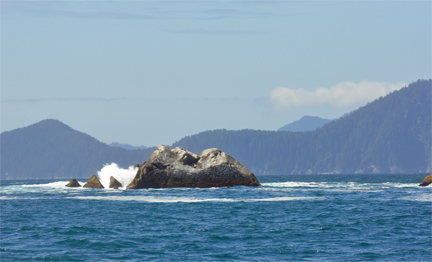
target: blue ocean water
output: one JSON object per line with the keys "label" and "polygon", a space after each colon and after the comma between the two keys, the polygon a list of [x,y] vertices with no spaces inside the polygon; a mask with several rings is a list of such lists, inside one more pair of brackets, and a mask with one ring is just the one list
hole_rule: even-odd
{"label": "blue ocean water", "polygon": [[0,261],[245,261],[432,261],[432,187],[418,187],[425,174],[394,175],[341,175],[263,176],[258,178],[263,186],[201,189],[156,189],[126,190],[70,188],[63,187],[69,181],[2,181],[0,188],[0,238]]}

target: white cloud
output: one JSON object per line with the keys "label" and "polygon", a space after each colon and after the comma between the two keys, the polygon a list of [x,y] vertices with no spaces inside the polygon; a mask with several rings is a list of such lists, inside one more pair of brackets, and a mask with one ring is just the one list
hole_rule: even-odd
{"label": "white cloud", "polygon": [[365,80],[359,83],[347,82],[342,82],[328,88],[324,87],[320,87],[313,91],[306,90],[302,88],[298,89],[294,89],[282,87],[276,88],[270,92],[270,101],[273,106],[280,109],[285,108],[308,106],[322,104],[328,104],[337,107],[345,107],[362,104],[363,103],[372,101],[393,91],[398,90],[407,85],[406,83],[400,82],[395,83],[383,82],[370,82]]}

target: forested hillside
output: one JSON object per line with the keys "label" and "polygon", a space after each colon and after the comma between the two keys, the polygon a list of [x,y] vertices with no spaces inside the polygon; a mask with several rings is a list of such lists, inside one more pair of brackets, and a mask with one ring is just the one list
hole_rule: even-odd
{"label": "forested hillside", "polygon": [[141,163],[148,158],[153,150],[128,150],[117,147],[111,147],[99,141],[92,137],[73,129],[59,121],[50,119],[39,122],[30,126],[2,133],[0,137],[1,145],[1,179],[25,179],[48,178],[70,178],[74,177],[79,178],[83,177],[87,178],[102,168],[104,164],[115,162],[124,168],[137,163]]}
{"label": "forested hillside", "polygon": [[[333,121],[314,131],[304,132],[246,130],[235,131],[219,130],[208,131],[186,137],[175,143],[170,148],[180,146],[198,154],[204,149],[216,147],[226,152],[244,164],[255,174],[276,174],[343,173],[347,174],[360,173],[420,173],[431,172],[431,80],[420,80],[404,88],[372,102],[339,119]],[[1,170],[0,179],[87,178],[102,168],[104,164],[114,162],[124,168],[147,160],[155,148],[140,150],[127,150],[122,148],[109,146],[56,120],[45,120],[30,126],[2,133],[0,137],[1,149]]]}
{"label": "forested hillside", "polygon": [[420,80],[404,88],[372,102],[361,108],[314,131],[308,132],[285,132],[247,130],[234,131],[220,130],[209,131],[186,137],[177,142],[173,146],[180,146],[195,152],[199,152],[206,148],[215,147],[227,152],[247,166],[252,171],[258,174],[293,174],[326,173],[414,173],[431,172],[431,80]]}

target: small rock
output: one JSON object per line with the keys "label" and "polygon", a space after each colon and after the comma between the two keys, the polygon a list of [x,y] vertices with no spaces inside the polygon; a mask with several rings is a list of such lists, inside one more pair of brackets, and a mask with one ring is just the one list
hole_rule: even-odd
{"label": "small rock", "polygon": [[92,175],[87,182],[83,187],[92,188],[104,188],[104,187],[99,180],[96,175]]}
{"label": "small rock", "polygon": [[69,187],[81,187],[81,186],[77,180],[76,179],[72,179],[69,183],[64,186]]}
{"label": "small rock", "polygon": [[120,187],[122,187],[122,184],[112,176],[110,176],[110,183],[109,188],[118,189]]}
{"label": "small rock", "polygon": [[419,186],[427,186],[432,183],[432,174],[429,175],[425,177],[425,178]]}

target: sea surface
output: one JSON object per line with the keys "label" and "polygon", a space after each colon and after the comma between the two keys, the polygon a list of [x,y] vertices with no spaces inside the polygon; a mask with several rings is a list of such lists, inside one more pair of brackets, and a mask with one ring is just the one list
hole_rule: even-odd
{"label": "sea surface", "polygon": [[[262,176],[258,178],[262,185],[258,187],[245,187],[194,189],[151,189],[129,190],[65,188],[66,181],[43,180],[23,181],[2,181],[0,188],[0,261],[331,261],[432,261],[432,187],[417,187],[426,174],[393,175],[308,175]],[[80,180],[81,185],[87,181]]]}

